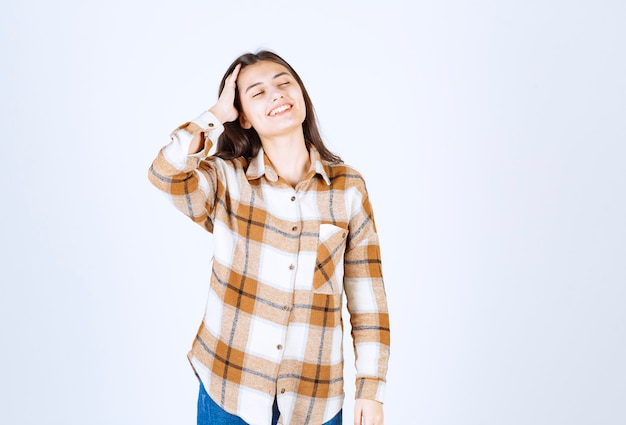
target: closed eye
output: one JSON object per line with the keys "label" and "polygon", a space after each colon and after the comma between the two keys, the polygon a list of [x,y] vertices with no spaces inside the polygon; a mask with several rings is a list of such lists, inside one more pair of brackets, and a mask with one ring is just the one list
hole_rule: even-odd
{"label": "closed eye", "polygon": [[257,97],[263,94],[265,92],[261,91],[256,93],[251,97]]}

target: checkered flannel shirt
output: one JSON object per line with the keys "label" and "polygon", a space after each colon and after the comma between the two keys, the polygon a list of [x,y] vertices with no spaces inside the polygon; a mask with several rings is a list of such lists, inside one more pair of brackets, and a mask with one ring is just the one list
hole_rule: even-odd
{"label": "checkered flannel shirt", "polygon": [[[281,414],[280,424],[322,424],[337,414],[343,405],[342,298],[345,289],[356,358],[356,397],[383,401],[389,350],[389,324],[377,234],[364,180],[358,172],[344,164],[331,164],[321,160],[318,151],[310,147],[311,169],[295,189],[279,177],[263,151],[249,161],[243,158],[228,160],[206,156],[224,128],[210,112],[205,112],[196,119],[177,128],[171,135],[171,142],[160,151],[149,171],[149,179],[159,189],[168,194],[175,206],[214,236],[214,249],[210,287],[204,317],[188,357],[195,372],[215,402],[252,425],[271,424],[272,405],[276,397]],[[196,155],[187,154],[191,141],[202,133],[206,138],[204,149]]]}

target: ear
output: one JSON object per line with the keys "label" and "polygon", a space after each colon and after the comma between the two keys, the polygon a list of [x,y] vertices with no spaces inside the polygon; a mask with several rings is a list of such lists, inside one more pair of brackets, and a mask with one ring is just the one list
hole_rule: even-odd
{"label": "ear", "polygon": [[252,126],[250,122],[246,119],[245,115],[241,114],[240,113],[239,120],[240,126],[245,129],[249,129],[253,127]]}

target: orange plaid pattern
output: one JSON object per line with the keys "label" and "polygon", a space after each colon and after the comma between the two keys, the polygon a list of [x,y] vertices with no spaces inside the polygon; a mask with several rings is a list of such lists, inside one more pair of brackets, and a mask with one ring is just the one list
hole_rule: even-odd
{"label": "orange plaid pattern", "polygon": [[[383,401],[389,349],[389,323],[376,228],[363,177],[347,165],[325,163],[314,148],[310,148],[311,168],[305,179],[294,188],[279,178],[263,151],[249,161],[243,158],[228,161],[206,156],[223,128],[208,111],[195,120],[175,129],[170,143],[161,150],[150,168],[149,179],[159,189],[168,194],[175,206],[195,222],[214,234],[214,255],[205,315],[189,354],[191,365],[212,399],[226,410],[239,416],[252,425],[270,424],[271,407],[276,396],[281,414],[280,424],[321,424],[335,416],[343,405],[343,343],[342,298],[345,291],[357,361],[357,397]],[[186,154],[193,137],[206,137],[205,149],[197,155]]]}

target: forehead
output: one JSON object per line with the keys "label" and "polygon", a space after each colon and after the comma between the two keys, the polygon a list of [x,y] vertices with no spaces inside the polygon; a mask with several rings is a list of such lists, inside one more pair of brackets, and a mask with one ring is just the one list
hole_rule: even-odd
{"label": "forehead", "polygon": [[283,65],[270,61],[261,61],[246,67],[240,72],[237,80],[241,89],[245,89],[248,85],[271,80],[277,75],[286,72],[291,75],[288,69]]}

